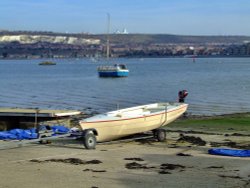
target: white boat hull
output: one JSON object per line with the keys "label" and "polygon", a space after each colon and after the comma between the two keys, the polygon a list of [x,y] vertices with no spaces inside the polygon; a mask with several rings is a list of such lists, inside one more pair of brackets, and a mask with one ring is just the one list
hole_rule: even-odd
{"label": "white boat hull", "polygon": [[104,114],[99,115],[80,121],[80,125],[83,130],[92,128],[96,129],[98,133],[97,140],[99,142],[109,141],[113,140],[130,135],[134,134],[153,130],[170,123],[182,115],[187,109],[188,105],[179,103],[173,103],[174,105],[169,104],[171,103],[156,103],[154,104],[135,107],[111,112]]}

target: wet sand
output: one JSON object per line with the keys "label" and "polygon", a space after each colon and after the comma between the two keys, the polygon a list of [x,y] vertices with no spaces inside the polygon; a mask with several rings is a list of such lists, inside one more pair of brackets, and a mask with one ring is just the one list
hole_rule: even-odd
{"label": "wet sand", "polygon": [[[35,144],[20,148],[5,150],[0,150],[1,161],[0,164],[0,187],[6,188],[13,187],[39,188],[48,187],[109,187],[214,187],[250,187],[250,158],[229,157],[209,155],[207,152],[211,147],[211,143],[220,143],[225,146],[227,142],[235,142],[237,146],[249,147],[249,136],[239,135],[212,134],[205,132],[201,132],[181,133],[177,130],[171,129],[167,135],[167,141],[160,143],[151,138],[135,141],[117,142],[102,144],[98,144],[96,150],[86,150],[80,143],[70,142],[58,142],[46,145],[37,145]],[[203,141],[201,145],[199,141]]]}

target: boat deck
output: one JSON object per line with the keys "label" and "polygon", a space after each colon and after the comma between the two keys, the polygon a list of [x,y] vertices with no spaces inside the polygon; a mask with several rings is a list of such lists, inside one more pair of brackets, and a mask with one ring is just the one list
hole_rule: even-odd
{"label": "boat deck", "polygon": [[0,108],[0,130],[7,130],[13,128],[19,128],[20,124],[24,123],[25,121],[25,124],[37,122],[41,122],[51,120],[55,120],[68,118],[68,117],[81,114],[83,112],[78,111],[60,110],[52,110],[32,109],[11,108]]}
{"label": "boat deck", "polygon": [[150,107],[143,110],[148,111],[151,113],[156,113],[162,111],[167,111],[175,108],[180,105],[178,104],[180,103],[169,103],[165,104],[167,103],[164,103],[160,104],[156,107],[150,108]]}
{"label": "boat deck", "polygon": [[152,104],[140,106],[129,108],[113,111],[106,113],[97,115],[93,117],[88,118],[82,121],[85,122],[92,122],[105,121],[109,121],[125,119],[133,118],[151,115],[152,114],[163,113],[164,111],[168,111],[177,107],[180,106],[180,103],[156,103]]}
{"label": "boat deck", "polygon": [[35,109],[31,109],[13,108],[0,108],[0,117],[6,117],[4,116],[13,117],[36,117],[61,117],[75,115],[81,114],[81,112],[79,111],[60,110],[51,110]]}

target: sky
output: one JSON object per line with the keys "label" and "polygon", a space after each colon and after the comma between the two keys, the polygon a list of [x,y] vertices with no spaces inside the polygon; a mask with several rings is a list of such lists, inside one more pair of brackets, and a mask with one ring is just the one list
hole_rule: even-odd
{"label": "sky", "polygon": [[109,13],[111,18],[111,22],[110,32],[118,30],[122,31],[125,27],[129,33],[173,34],[182,35],[245,35],[250,36],[250,0],[0,0],[0,30],[17,30],[40,31],[66,32],[73,33],[87,32],[95,34],[103,33],[107,33],[107,13]]}

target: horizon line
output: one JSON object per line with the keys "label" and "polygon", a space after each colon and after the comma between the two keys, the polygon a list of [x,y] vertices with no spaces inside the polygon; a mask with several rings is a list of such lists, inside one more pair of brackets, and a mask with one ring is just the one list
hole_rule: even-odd
{"label": "horizon line", "polygon": [[[162,33],[139,33],[141,32],[133,33],[118,33],[112,32],[114,33],[109,33],[109,35],[165,35],[182,36],[219,36],[223,37],[228,36],[226,37],[231,36],[248,37],[250,37],[250,35],[236,34],[196,34],[198,35],[192,34],[180,34]],[[0,33],[3,32],[34,32],[46,33],[63,34],[69,35],[70,34],[77,34],[94,35],[107,35],[107,33],[99,33],[81,32],[68,32],[52,31],[46,30],[48,31],[42,30],[14,30],[0,29]]]}

